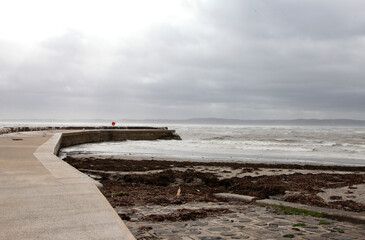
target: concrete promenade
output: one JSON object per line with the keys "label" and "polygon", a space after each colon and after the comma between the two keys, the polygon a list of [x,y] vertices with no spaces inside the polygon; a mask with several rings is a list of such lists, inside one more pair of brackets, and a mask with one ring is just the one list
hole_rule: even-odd
{"label": "concrete promenade", "polygon": [[0,239],[117,239],[135,239],[97,187],[94,181],[58,158],[54,153],[60,141],[61,133],[47,131],[47,133],[41,132],[23,135],[13,136],[1,135],[0,140]]}

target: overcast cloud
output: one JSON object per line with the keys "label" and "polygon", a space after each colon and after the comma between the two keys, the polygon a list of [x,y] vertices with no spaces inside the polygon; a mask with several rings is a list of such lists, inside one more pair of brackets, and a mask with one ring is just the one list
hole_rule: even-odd
{"label": "overcast cloud", "polygon": [[0,105],[1,119],[18,118],[150,118],[181,119],[196,117],[215,117],[249,119],[340,118],[365,119],[365,1],[307,0],[297,1],[285,0],[223,1],[219,0],[193,1],[40,1],[9,1],[13,4],[2,3],[0,13]]}

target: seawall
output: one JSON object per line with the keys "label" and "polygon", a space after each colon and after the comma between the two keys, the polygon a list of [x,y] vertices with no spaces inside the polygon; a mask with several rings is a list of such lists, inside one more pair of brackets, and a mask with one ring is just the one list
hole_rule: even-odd
{"label": "seawall", "polygon": [[35,126],[20,126],[18,127],[6,127],[0,128],[0,135],[9,133],[18,132],[39,131],[44,131],[65,130],[115,130],[136,129],[143,130],[147,129],[166,130],[169,128],[165,127],[159,127],[137,126],[113,126],[115,127],[107,126],[86,126],[82,127],[78,126],[65,126],[61,127],[57,126],[41,126],[43,127]]}
{"label": "seawall", "polygon": [[157,140],[161,139],[168,140],[181,140],[180,136],[176,134],[175,130],[167,130],[166,128],[160,129],[139,129],[109,130],[98,130],[82,131],[66,133],[62,133],[60,143],[58,149],[55,150],[57,154],[60,148],[61,148],[79,144],[112,141],[140,140]]}
{"label": "seawall", "polygon": [[164,129],[152,129],[72,130],[43,131],[28,135],[18,135],[15,142],[13,136],[0,136],[0,178],[1,182],[0,191],[0,230],[0,239],[116,239],[130,240],[135,239],[118,215],[98,188],[98,183],[60,159],[56,155],[61,147],[92,142],[133,140],[181,139],[173,130]]}

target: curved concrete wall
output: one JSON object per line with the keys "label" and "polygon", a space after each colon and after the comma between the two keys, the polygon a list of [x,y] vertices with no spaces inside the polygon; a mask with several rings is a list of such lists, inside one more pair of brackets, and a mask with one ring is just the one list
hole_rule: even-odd
{"label": "curved concrete wall", "polygon": [[175,130],[157,129],[127,129],[123,130],[96,130],[84,131],[65,133],[62,134],[61,141],[58,148],[66,147],[79,144],[100,142],[111,141],[139,140],[153,140],[162,139],[169,140],[173,139],[177,140],[181,140],[180,136],[175,133]]}
{"label": "curved concrete wall", "polygon": [[[135,239],[98,187],[98,183],[61,159],[56,155],[61,147],[90,142],[131,140],[179,139],[175,132],[164,129],[136,129],[76,131],[72,129],[53,131],[56,129],[36,129],[40,131],[50,130],[47,134],[40,132],[33,134],[27,134],[19,141],[15,141],[13,136],[1,136],[0,141],[0,174],[1,178],[0,195],[0,239],[54,239],[65,240],[70,239],[91,240],[112,239],[131,240]],[[21,130],[17,128],[10,131]]]}
{"label": "curved concrete wall", "polygon": [[[167,130],[167,128],[161,128],[159,129],[140,129],[98,130],[84,130],[76,132],[69,132],[65,133],[57,134],[50,140],[48,142],[52,141],[53,147],[52,153],[57,156],[61,148],[80,144],[113,141],[140,140],[156,140],[160,139],[169,140],[181,140],[180,136],[176,134],[175,130]],[[102,184],[89,177],[75,169],[75,170],[81,174],[84,179],[85,175],[88,178],[100,189],[102,189]],[[74,168],[68,164],[57,157],[61,161],[67,165],[71,168]]]}
{"label": "curved concrete wall", "polygon": [[[61,133],[57,133],[46,142],[38,148],[34,155],[62,186],[69,186],[67,185],[77,186],[81,189],[90,189],[91,186],[95,194],[90,198],[96,198],[99,205],[99,209],[103,214],[103,218],[99,217],[95,218],[95,222],[100,222],[104,217],[105,221],[105,224],[112,224],[115,230],[104,234],[106,235],[99,239],[109,238],[109,235],[114,236],[109,239],[114,239],[118,236],[116,239],[124,239],[128,240],[135,239],[118,215],[100,191],[102,185],[57,157],[60,148],[68,146],[86,143],[110,141],[137,140],[175,139],[181,139],[175,132],[174,130],[156,129],[127,129],[123,130],[96,130]],[[93,213],[93,206],[89,205],[87,209],[90,209],[90,214],[98,215],[99,213]],[[101,210],[100,209],[100,204],[106,206]],[[94,220],[89,218],[88,221],[92,224]],[[82,197],[80,197],[80,201],[82,201]],[[114,218],[114,222],[110,220]],[[100,228],[99,232],[103,232]]]}
{"label": "curved concrete wall", "polygon": [[[59,152],[60,148],[79,144],[88,143],[111,141],[140,140],[174,139],[181,139],[179,135],[176,134],[174,130],[158,129],[126,129],[122,130],[91,130],[56,134],[44,144],[40,146],[34,154],[38,159],[48,170],[54,177],[64,184],[78,184],[86,188],[90,184],[95,187],[96,198],[99,198],[109,212],[111,217],[115,219],[115,222],[121,231],[120,239],[134,239],[133,236],[115,211],[100,191],[102,185],[91,178],[90,178],[56,156]],[[118,229],[112,234],[118,234]]]}

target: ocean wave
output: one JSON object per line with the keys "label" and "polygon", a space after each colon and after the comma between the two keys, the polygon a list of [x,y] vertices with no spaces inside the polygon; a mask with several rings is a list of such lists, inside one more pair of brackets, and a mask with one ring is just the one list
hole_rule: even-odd
{"label": "ocean wave", "polygon": [[298,140],[290,139],[268,139],[268,141],[283,143],[295,143],[299,142]]}
{"label": "ocean wave", "polygon": [[207,141],[220,141],[224,140],[239,141],[249,141],[266,142],[285,143],[296,143],[300,142],[299,140],[291,139],[270,138],[251,138],[244,135],[235,136],[229,135],[224,135],[222,136],[217,136],[205,138],[202,138],[202,140]]}
{"label": "ocean wave", "polygon": [[208,141],[221,140],[235,140],[242,139],[241,135],[240,137],[234,136],[224,135],[226,136],[218,136],[206,138],[202,138],[202,140]]}
{"label": "ocean wave", "polygon": [[365,134],[365,130],[357,134],[349,133],[348,129],[330,129],[313,128],[299,129],[294,127],[289,129],[271,129],[263,127],[252,128],[236,127],[207,127],[201,126],[187,127],[183,126],[176,130],[182,137],[183,141],[129,141],[117,143],[107,143],[94,145],[84,148],[80,146],[74,148],[73,151],[80,151],[84,150],[102,152],[101,154],[111,154],[122,155],[131,153],[133,157],[138,156],[145,158],[152,157],[156,158],[160,157],[168,159],[171,158],[215,160],[220,161],[276,161],[293,162],[302,161],[308,163],[312,161],[316,163],[330,162],[340,164],[357,164],[364,165],[365,146],[363,137]]}

